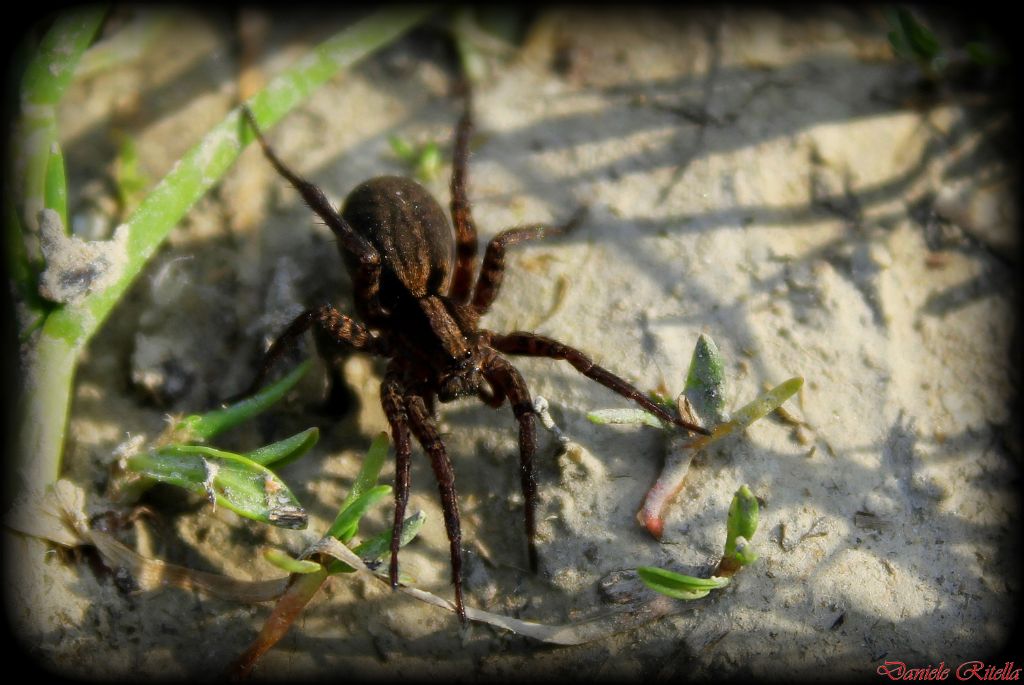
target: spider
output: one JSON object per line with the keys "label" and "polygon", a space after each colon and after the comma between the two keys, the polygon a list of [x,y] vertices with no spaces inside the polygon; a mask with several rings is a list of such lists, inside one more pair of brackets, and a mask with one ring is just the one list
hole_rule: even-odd
{"label": "spider", "polygon": [[331,206],[321,190],[289,169],[268,145],[250,109],[242,109],[268,161],[299,193],[336,236],[341,255],[353,278],[354,304],[362,324],[327,304],[301,313],[268,348],[250,390],[260,385],[277,359],[311,327],[321,356],[331,358],[351,349],[389,359],[379,391],[396,453],[395,506],[390,552],[389,581],[397,589],[399,541],[409,494],[412,433],[428,456],[439,487],[450,553],[456,610],[463,624],[466,620],[462,589],[460,518],[452,465],[434,419],[435,401],[447,402],[473,394],[494,409],[508,401],[519,427],[520,474],[530,569],[536,574],[538,563],[535,515],[537,499],[534,458],[536,448],[535,411],[525,380],[503,354],[545,357],[569,362],[575,369],[661,418],[688,430],[707,434],[706,430],[666,411],[628,382],[592,362],[583,352],[546,337],[527,332],[502,334],[479,328],[479,320],[494,302],[502,282],[506,247],[567,231],[582,219],[579,211],[564,226],[533,225],[510,228],[498,234],[488,244],[474,283],[479,242],[467,192],[469,141],[473,126],[471,93],[466,88],[464,111],[456,127],[450,193],[450,208],[454,234],[442,208],[426,189],[411,179],[394,176],[375,177],[359,185],[347,196],[340,213]]}

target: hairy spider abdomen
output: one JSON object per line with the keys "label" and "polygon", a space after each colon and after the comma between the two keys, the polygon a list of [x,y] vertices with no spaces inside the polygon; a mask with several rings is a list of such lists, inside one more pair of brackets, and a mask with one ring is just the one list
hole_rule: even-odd
{"label": "hairy spider abdomen", "polygon": [[[446,214],[426,189],[411,179],[392,176],[381,176],[366,181],[350,192],[343,205],[342,216],[355,231],[366,238],[379,253],[381,260],[380,297],[384,307],[394,307],[397,300],[409,295],[416,298],[443,293],[450,279],[455,248],[452,230]],[[358,264],[351,252],[342,248],[341,253],[352,273]]]}

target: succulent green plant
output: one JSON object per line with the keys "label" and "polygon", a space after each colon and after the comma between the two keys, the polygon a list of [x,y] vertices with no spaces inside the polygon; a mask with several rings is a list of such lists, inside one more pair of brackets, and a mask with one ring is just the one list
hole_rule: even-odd
{"label": "succulent green plant", "polygon": [[730,582],[730,578],[743,566],[753,563],[758,558],[751,541],[757,529],[759,516],[758,501],[746,485],[742,485],[735,493],[729,508],[727,520],[727,532],[723,557],[710,578],[702,578],[681,574],[658,567],[637,567],[638,576],[647,587],[660,593],[680,600],[693,600],[705,597],[712,591],[726,587]]}
{"label": "succulent green plant", "polygon": [[[676,399],[675,405],[681,413],[689,414],[711,430],[710,436],[699,435],[693,438],[680,438],[675,427],[640,409],[619,409],[599,410],[588,413],[588,420],[598,424],[639,424],[661,429],[671,436],[665,465],[655,484],[650,488],[637,519],[656,537],[660,539],[664,529],[664,510],[682,488],[692,460],[696,453],[736,431],[742,430],[779,407],[803,386],[803,378],[794,377],[778,385],[729,415],[725,411],[726,381],[723,358],[711,337],[702,334],[696,343],[683,392]],[[662,397],[659,401],[671,408],[670,403]]]}
{"label": "succulent green plant", "polygon": [[133,453],[121,456],[121,472],[111,483],[111,496],[122,504],[132,502],[154,482],[161,482],[206,495],[213,506],[222,506],[246,518],[287,528],[305,528],[307,519],[304,509],[287,486],[269,467],[278,468],[299,458],[317,443],[319,431],[314,427],[244,454],[233,453],[200,444],[268,409],[297,384],[311,364],[308,360],[279,380],[256,393],[229,406],[202,414],[190,415],[172,424],[167,431],[150,445],[136,447]]}

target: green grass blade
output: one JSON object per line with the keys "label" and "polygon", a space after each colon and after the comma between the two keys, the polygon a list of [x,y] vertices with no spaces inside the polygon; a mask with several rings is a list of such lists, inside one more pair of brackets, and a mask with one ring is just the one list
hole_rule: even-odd
{"label": "green grass blade", "polygon": [[[197,200],[216,184],[254,135],[243,123],[236,108],[181,159],[147,196],[125,224],[127,249],[119,278],[104,290],[93,292],[81,302],[55,312],[45,329],[48,334],[66,338],[77,346],[85,343],[98,328],[166,236]],[[335,74],[398,36],[429,14],[431,7],[401,8],[396,7],[382,10],[356,23],[321,44],[294,66],[274,79],[247,103],[262,127],[267,128],[285,115]]]}
{"label": "green grass blade", "polygon": [[937,55],[940,49],[939,41],[930,30],[918,21],[910,11],[905,8],[901,7],[897,9],[898,27],[902,34],[903,38],[916,57],[925,62],[929,61]]}
{"label": "green grass blade", "polygon": [[54,139],[47,161],[47,166],[44,190],[44,206],[57,212],[66,231],[70,234],[71,228],[68,222],[67,203],[67,193],[66,176],[63,156],[59,143]]}
{"label": "green grass blade", "polygon": [[322,570],[323,566],[317,562],[306,559],[296,559],[282,551],[274,548],[270,548],[264,551],[264,558],[273,565],[289,573],[306,574],[318,572]]}
{"label": "green grass blade", "polygon": [[[379,562],[389,554],[393,530],[389,529],[359,544],[353,551],[369,564]],[[405,546],[415,538],[425,522],[426,516],[424,512],[419,511],[404,520],[399,539],[400,547]]]}
{"label": "green grass blade", "polygon": [[288,438],[262,447],[245,454],[244,456],[254,462],[268,467],[272,465],[278,468],[293,462],[302,456],[317,443],[319,436],[319,428],[313,427]]}
{"label": "green grass blade", "polygon": [[191,415],[181,420],[172,431],[170,440],[178,442],[203,442],[261,413],[277,402],[294,387],[310,367],[311,361],[307,360],[281,379],[253,395],[225,408],[216,410],[200,415]]}
{"label": "green grass blade", "polygon": [[27,341],[33,332],[42,326],[46,316],[54,305],[39,296],[36,270],[29,260],[23,235],[23,225],[12,197],[9,184],[4,184],[3,198],[5,205],[5,225],[4,229],[10,278],[19,304],[24,306],[24,314],[19,313],[18,327],[19,331],[18,336],[19,342]]}
{"label": "green grass blade", "polygon": [[[353,551],[370,567],[380,563],[390,552],[390,547],[392,536],[391,528],[361,543]],[[419,532],[425,522],[426,516],[421,510],[404,520],[399,539],[399,546],[403,547],[413,540]],[[353,568],[339,560],[332,560],[328,567],[330,574],[355,572]]]}
{"label": "green grass blade", "polygon": [[391,487],[386,485],[375,486],[388,452],[389,438],[387,432],[381,432],[373,440],[351,489],[340,507],[335,520],[326,534],[347,543],[357,533],[359,521],[369,507],[391,491]]}
{"label": "green grass blade", "polygon": [[27,67],[23,79],[22,95],[26,105],[53,105],[59,102],[72,78],[80,56],[92,41],[107,10],[106,6],[85,6],[60,14],[44,37],[34,58]]}
{"label": "green grass blade", "polygon": [[600,425],[625,424],[639,424],[662,429],[667,429],[666,424],[652,414],[637,408],[595,410],[587,414],[587,419],[593,423]]}
{"label": "green grass blade", "polygon": [[392,493],[391,485],[379,485],[368,490],[349,502],[342,509],[329,529],[327,535],[336,538],[346,544],[353,538],[358,531],[359,522],[364,514],[375,504]]}
{"label": "green grass blade", "polygon": [[[82,53],[94,37],[107,8],[89,7],[69,11],[56,19],[27,65],[21,83],[22,112],[15,135],[13,178],[22,178],[21,186],[5,186],[4,195],[10,206],[5,228],[10,271],[30,313],[25,325],[32,329],[43,328],[51,308],[37,296],[36,283],[38,257],[25,248],[25,228],[36,224],[35,216],[51,200],[59,205],[53,209],[61,211],[60,200],[67,190],[58,190],[64,172],[53,157],[57,136],[55,109],[72,77]],[[70,387],[78,350],[60,341],[41,340],[29,353],[25,369],[25,387],[32,389],[18,410],[21,422],[18,449],[19,458],[13,478],[23,491],[40,492],[59,477],[60,459],[70,402]],[[18,336],[27,339],[27,329]],[[66,226],[66,199],[63,211]]]}
{"label": "green grass blade", "polygon": [[[311,92],[331,78],[341,69],[349,66],[374,50],[390,42],[431,14],[435,8],[430,5],[416,6],[393,6],[377,12],[327,40],[302,59],[292,71],[276,78],[262,91],[249,100],[247,104],[261,127],[265,130],[274,124]],[[243,143],[254,141],[254,135],[248,127],[242,127]],[[234,127],[236,133],[240,127],[236,111]]]}
{"label": "green grass blade", "polygon": [[381,470],[388,454],[389,438],[387,432],[380,432],[374,439],[365,456],[358,474],[351,489],[339,509],[339,515],[359,497],[365,492],[376,485]]}
{"label": "green grass blade", "polygon": [[[22,179],[23,185],[15,190],[23,226],[34,226],[36,214],[46,206],[47,186],[54,146],[57,142],[56,108],[73,76],[81,55],[92,41],[107,11],[106,7],[93,6],[74,9],[59,15],[43,38],[35,54],[26,66],[21,85],[21,99],[22,111],[15,140],[16,178]],[[66,210],[62,215],[66,227]]]}

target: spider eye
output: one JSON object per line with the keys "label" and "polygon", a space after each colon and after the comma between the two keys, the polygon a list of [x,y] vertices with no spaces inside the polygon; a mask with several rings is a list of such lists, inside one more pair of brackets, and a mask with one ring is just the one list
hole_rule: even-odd
{"label": "spider eye", "polygon": [[461,369],[467,368],[473,361],[473,350],[470,348],[452,357],[453,362],[456,368]]}

